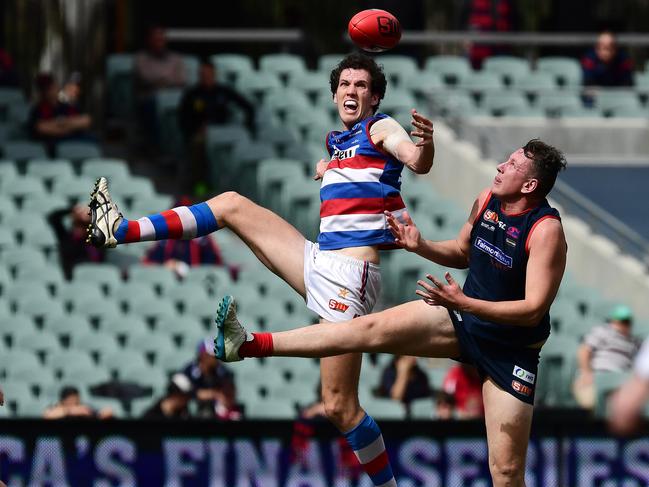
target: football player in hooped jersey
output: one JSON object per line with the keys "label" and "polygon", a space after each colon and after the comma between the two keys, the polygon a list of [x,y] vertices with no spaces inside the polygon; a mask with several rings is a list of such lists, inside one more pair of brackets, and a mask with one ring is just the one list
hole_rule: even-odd
{"label": "football player in hooped jersey", "polygon": [[354,352],[384,352],[405,355],[454,358],[475,365],[481,375],[490,468],[494,486],[524,487],[525,460],[531,424],[539,353],[550,332],[549,310],[557,292],[565,269],[567,246],[559,214],[546,200],[560,170],[565,167],[565,159],[558,150],[538,140],[531,140],[499,165],[492,185],[477,196],[467,221],[455,240],[436,242],[423,239],[414,223],[405,213],[403,224],[388,213],[388,220],[398,245],[443,266],[470,269],[464,287],[460,288],[447,271],[444,281],[430,275],[419,281],[421,299],[331,327],[318,325],[277,333],[248,334],[238,321],[231,295],[223,299],[217,316],[218,334],[216,340],[218,355],[229,362],[247,357],[277,356],[323,357]]}
{"label": "football player in hooped jersey", "polygon": [[[203,203],[187,207],[180,207],[137,220],[125,220],[111,200],[105,178],[98,179],[90,204],[92,216],[89,239],[93,245],[111,247],[120,244],[139,241],[198,237],[225,227],[234,231],[269,269],[283,279],[305,298],[307,307],[317,313],[323,322],[338,322],[365,315],[371,312],[380,291],[379,248],[396,248],[385,213],[401,218],[406,208],[400,195],[400,176],[404,166],[416,173],[427,173],[432,166],[434,153],[432,122],[413,109],[412,118],[414,143],[398,122],[376,111],[386,91],[386,78],[374,59],[359,53],[346,56],[331,73],[330,85],[344,131],[331,132],[325,140],[332,160],[317,162],[315,179],[321,179],[321,227],[317,243],[309,242],[292,226],[278,216],[234,192],[223,193]],[[322,359],[321,364],[322,394],[327,417],[343,432],[375,485],[396,486],[378,425],[359,406],[357,390],[361,363],[360,353]]]}

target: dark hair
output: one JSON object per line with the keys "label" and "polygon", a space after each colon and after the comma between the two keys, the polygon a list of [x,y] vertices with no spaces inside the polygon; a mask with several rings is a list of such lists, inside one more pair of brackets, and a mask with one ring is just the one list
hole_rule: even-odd
{"label": "dark hair", "polygon": [[65,386],[61,389],[59,397],[61,401],[62,401],[73,395],[79,395],[79,391],[76,387],[72,386]]}
{"label": "dark hair", "polygon": [[380,100],[384,99],[387,83],[385,75],[381,66],[379,66],[373,58],[359,52],[354,52],[343,58],[337,66],[331,71],[330,78],[330,85],[331,93],[335,94],[337,90],[341,73],[346,69],[360,69],[365,70],[370,74],[371,82],[370,87],[373,95],[378,95],[379,102],[374,108],[374,112],[378,111]]}
{"label": "dark hair", "polygon": [[538,181],[538,186],[537,190],[538,194],[544,197],[550,192],[554,185],[558,174],[561,170],[565,169],[567,164],[564,154],[554,147],[538,139],[531,139],[523,148],[525,156],[533,162],[532,169],[533,175]]}

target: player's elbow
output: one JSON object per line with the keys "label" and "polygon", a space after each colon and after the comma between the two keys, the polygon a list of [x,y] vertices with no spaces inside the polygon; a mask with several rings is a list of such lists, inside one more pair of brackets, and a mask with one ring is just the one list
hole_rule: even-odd
{"label": "player's elbow", "polygon": [[417,174],[427,174],[431,169],[433,165],[433,161],[432,159],[429,161],[419,161],[411,167],[412,171]]}
{"label": "player's elbow", "polygon": [[528,327],[534,327],[538,325],[546,314],[547,310],[545,306],[537,305],[539,306],[531,306],[523,315],[521,321],[521,325]]}

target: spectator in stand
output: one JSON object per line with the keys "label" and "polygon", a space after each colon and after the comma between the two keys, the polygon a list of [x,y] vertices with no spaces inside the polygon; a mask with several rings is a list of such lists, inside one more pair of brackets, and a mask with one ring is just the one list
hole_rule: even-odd
{"label": "spectator in stand", "polygon": [[213,341],[209,339],[205,339],[198,344],[196,358],[181,371],[190,381],[192,385],[192,395],[198,403],[197,414],[202,417],[216,417],[220,399],[224,402],[223,406],[229,410],[238,408],[236,397],[236,390],[233,373],[215,357]]}
{"label": "spectator in stand", "polygon": [[[225,264],[218,246],[210,235],[189,240],[162,240],[155,243],[147,252],[143,258],[143,264],[162,265],[170,269],[181,278],[185,276],[191,266],[206,265],[224,266]],[[181,197],[175,202],[174,207],[191,205],[192,201],[186,197]],[[232,278],[236,280],[238,268],[234,266],[227,266]]]}
{"label": "spectator in stand", "polygon": [[625,371],[630,370],[641,343],[639,339],[631,335],[633,316],[630,308],[620,304],[612,310],[607,323],[593,328],[585,337],[577,352],[578,372],[573,385],[573,392],[578,403],[582,407],[590,409],[594,406],[595,400],[594,373],[608,371]]}
{"label": "spectator in stand", "polygon": [[185,419],[189,418],[188,404],[192,396],[192,384],[188,377],[181,373],[176,373],[171,378],[167,388],[166,394],[141,415],[143,419]]}
{"label": "spectator in stand", "polygon": [[244,114],[246,125],[250,131],[254,132],[254,109],[252,104],[244,97],[231,87],[217,81],[217,73],[214,66],[208,60],[203,60],[199,67],[199,76],[198,84],[186,90],[183,96],[178,110],[179,124],[183,133],[185,144],[191,160],[191,167],[182,171],[183,176],[189,177],[189,181],[184,181],[184,186],[200,194],[200,186],[205,185],[208,175],[208,163],[206,155],[206,129],[208,124],[225,124],[232,121],[234,116],[233,107],[239,108]]}
{"label": "spectator in stand", "polygon": [[451,399],[454,410],[453,416],[458,419],[469,419],[480,418],[484,416],[484,409],[482,397],[482,380],[476,368],[467,364],[461,363],[453,366],[449,369],[443,380],[442,387],[443,392]]}
{"label": "spectator in stand", "polygon": [[436,419],[443,420],[450,420],[454,418],[454,414],[455,406],[454,399],[453,395],[447,393],[443,391],[439,391],[436,395],[435,408],[436,406]]}
{"label": "spectator in stand", "polygon": [[98,411],[81,402],[79,390],[75,387],[71,386],[65,386],[61,389],[59,402],[52,406],[47,408],[42,416],[46,419],[58,419],[78,417],[100,419],[107,419],[113,417],[113,411],[109,408],[104,408]]}
{"label": "spectator in stand", "polygon": [[419,366],[417,362],[417,358],[412,356],[395,356],[382,372],[381,382],[374,392],[378,397],[388,397],[394,399],[403,403],[408,411],[411,402],[416,399],[430,396],[432,391],[426,374]]}
{"label": "spectator in stand", "polygon": [[[76,205],[70,208],[60,209],[55,210],[48,215],[48,221],[55,233],[58,241],[58,246],[60,261],[66,279],[71,279],[73,269],[76,264],[84,262],[103,262],[105,258],[105,250],[92,247],[85,242],[86,238],[87,226],[90,222],[90,217],[88,211],[88,207],[83,205]],[[66,225],[65,221],[69,217],[71,221],[71,225]]]}
{"label": "spectator in stand", "polygon": [[19,79],[15,67],[14,62],[10,54],[4,49],[0,47],[0,86],[5,87],[18,87],[19,83]]}
{"label": "spectator in stand", "polygon": [[138,113],[141,125],[149,142],[155,144],[159,143],[159,128],[157,124],[155,95],[158,90],[166,88],[183,87],[186,83],[185,65],[180,55],[167,49],[167,40],[164,28],[159,25],[153,25],[147,29],[146,48],[136,54],[134,63],[135,87]]}
{"label": "spectator in stand", "polygon": [[58,94],[58,99],[60,103],[74,107],[79,111],[79,102],[81,94],[81,74],[78,72],[73,72],[64,84]]}
{"label": "spectator in stand", "polygon": [[53,157],[56,144],[61,141],[72,140],[89,140],[94,141],[94,137],[88,132],[91,125],[91,116],[80,113],[77,106],[59,102],[58,98],[59,92],[59,86],[51,73],[40,73],[37,78],[36,82],[38,94],[38,100],[31,110],[28,122],[28,127],[31,137],[46,144],[49,154]]}
{"label": "spectator in stand", "polygon": [[[510,0],[466,0],[463,15],[464,19],[463,23],[469,31],[491,33],[507,33],[516,30],[517,16],[514,3]],[[467,43],[469,58],[474,69],[480,69],[484,60],[491,56],[510,54],[509,46],[504,45]]]}
{"label": "spectator in stand", "polygon": [[584,86],[616,87],[631,86],[633,82],[632,76],[633,72],[633,63],[626,53],[622,50],[618,49],[615,37],[612,32],[607,30],[600,33],[594,47],[582,58],[581,62],[583,70],[583,82]]}

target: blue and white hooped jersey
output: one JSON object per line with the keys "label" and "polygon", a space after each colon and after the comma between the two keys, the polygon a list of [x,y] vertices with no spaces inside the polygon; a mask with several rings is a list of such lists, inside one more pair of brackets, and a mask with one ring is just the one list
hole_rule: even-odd
{"label": "blue and white hooped jersey", "polygon": [[342,132],[330,132],[325,140],[331,159],[323,176],[320,192],[321,204],[320,213],[321,221],[318,242],[321,249],[328,250],[364,246],[380,246],[384,248],[394,248],[394,239],[388,227],[384,211],[390,211],[399,219],[405,210],[405,205],[400,195],[402,162],[378,149],[371,140],[369,133],[370,126],[377,121],[388,117],[378,113],[352,126],[350,130]]}

